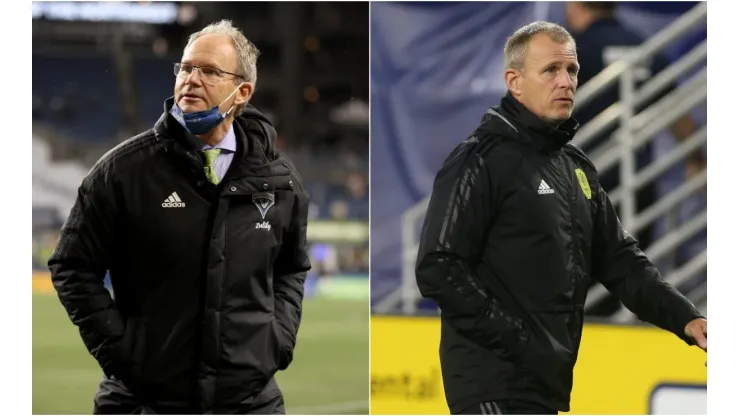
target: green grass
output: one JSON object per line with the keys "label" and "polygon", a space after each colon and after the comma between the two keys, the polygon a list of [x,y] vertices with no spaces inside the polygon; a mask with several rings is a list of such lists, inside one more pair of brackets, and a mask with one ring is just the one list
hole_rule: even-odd
{"label": "green grass", "polygon": [[[321,298],[312,298],[304,301],[304,315],[293,363],[287,371],[278,374],[277,379],[285,397],[287,412],[293,414],[368,414],[369,372],[369,322],[367,300],[352,301]],[[52,295],[33,294],[33,414],[91,414],[94,395],[102,374],[94,359],[88,354],[75,327],[71,323],[56,297]]]}

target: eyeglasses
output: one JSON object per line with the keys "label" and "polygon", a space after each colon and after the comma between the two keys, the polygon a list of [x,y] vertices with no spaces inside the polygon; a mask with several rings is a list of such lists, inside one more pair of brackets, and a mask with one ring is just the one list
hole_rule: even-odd
{"label": "eyeglasses", "polygon": [[228,72],[212,67],[199,66],[183,63],[174,63],[174,76],[185,78],[191,75],[194,69],[199,69],[201,78],[205,83],[214,84],[218,82],[226,75],[230,75],[244,80],[244,77],[240,75]]}

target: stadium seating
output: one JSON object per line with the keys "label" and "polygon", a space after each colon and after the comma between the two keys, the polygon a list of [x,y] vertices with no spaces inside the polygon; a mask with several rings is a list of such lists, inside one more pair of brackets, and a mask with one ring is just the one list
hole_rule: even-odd
{"label": "stadium seating", "polygon": [[116,136],[120,120],[121,108],[116,77],[116,69],[112,59],[99,56],[87,56],[68,58],[34,55],[32,75],[34,105],[33,118],[35,122],[51,123],[60,133],[81,141],[107,141]]}

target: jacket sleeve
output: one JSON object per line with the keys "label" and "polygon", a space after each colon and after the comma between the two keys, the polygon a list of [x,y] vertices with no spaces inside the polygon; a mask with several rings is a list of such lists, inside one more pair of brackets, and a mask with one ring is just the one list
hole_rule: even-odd
{"label": "jacket sleeve", "polygon": [[491,349],[503,346],[513,353],[529,335],[521,319],[502,307],[496,296],[484,288],[476,273],[486,244],[486,237],[495,216],[495,202],[498,197],[498,185],[490,177],[484,160],[477,153],[469,156],[454,156],[438,174],[435,181],[421,235],[416,267],[416,277],[418,286],[422,295],[435,301],[441,310],[442,319],[454,328],[457,332],[483,347]]}
{"label": "jacket sleeve", "polygon": [[638,247],[638,242],[622,227],[611,201],[603,189],[599,188],[598,212],[596,216],[593,257],[593,269],[595,277],[611,292],[617,296],[629,310],[636,314],[640,320],[651,323],[665,330],[670,331],[692,346],[695,342],[684,334],[685,326],[693,319],[703,317],[697,310],[694,305],[675,288],[664,280],[655,266]]}
{"label": "jacket sleeve", "polygon": [[87,349],[96,359],[104,371],[108,373],[115,360],[115,354],[124,332],[124,322],[112,298],[104,285],[105,274],[110,264],[114,246],[116,209],[113,200],[113,191],[111,185],[100,168],[96,168],[84,179],[78,190],[78,196],[67,220],[62,229],[58,243],[48,262],[54,287],[62,304],[73,322],[79,329],[83,341]]}
{"label": "jacket sleeve", "polygon": [[285,369],[292,360],[292,351],[295,346],[302,313],[302,304],[306,272],[311,268],[307,245],[308,197],[304,190],[300,179],[294,176],[293,180],[296,191],[291,223],[283,236],[282,246],[274,267],[275,318],[279,326],[278,330],[287,338],[283,353],[287,354],[286,359],[280,366],[281,370]]}

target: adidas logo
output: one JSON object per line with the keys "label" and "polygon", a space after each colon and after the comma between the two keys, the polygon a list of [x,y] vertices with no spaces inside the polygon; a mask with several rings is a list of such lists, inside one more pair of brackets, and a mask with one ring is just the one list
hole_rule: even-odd
{"label": "adidas logo", "polygon": [[269,231],[271,229],[271,225],[268,221],[264,221],[262,222],[256,223],[256,229],[265,229]]}
{"label": "adidas logo", "polygon": [[545,179],[543,179],[540,184],[538,191],[539,194],[554,194],[554,190],[548,186],[544,180]]}
{"label": "adidas logo", "polygon": [[184,208],[186,205],[179,197],[176,192],[174,192],[162,203],[162,207],[167,208]]}

